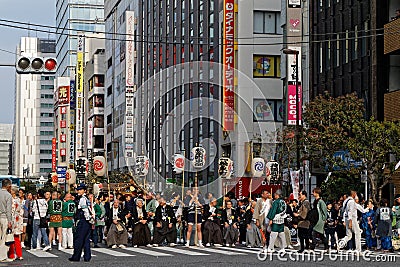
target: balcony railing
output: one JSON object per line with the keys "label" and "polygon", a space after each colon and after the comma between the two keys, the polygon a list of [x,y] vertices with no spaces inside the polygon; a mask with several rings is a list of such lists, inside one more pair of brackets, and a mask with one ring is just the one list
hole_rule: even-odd
{"label": "balcony railing", "polygon": [[400,19],[396,19],[384,25],[384,54],[388,54],[400,50],[400,41],[399,43],[400,37]]}

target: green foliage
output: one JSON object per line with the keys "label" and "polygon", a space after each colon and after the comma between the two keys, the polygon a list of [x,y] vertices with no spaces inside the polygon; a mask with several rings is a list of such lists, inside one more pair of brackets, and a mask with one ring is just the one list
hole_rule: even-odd
{"label": "green foliage", "polygon": [[333,156],[334,152],[347,149],[347,141],[352,132],[352,128],[354,124],[362,120],[364,111],[363,101],[357,98],[358,97],[354,94],[334,98],[326,94],[317,97],[312,101],[307,104],[303,117],[304,122],[306,127],[303,132],[303,141],[307,152],[305,156],[311,160],[318,160],[323,168],[328,167],[331,171],[334,166],[340,164]]}
{"label": "green foliage", "polygon": [[339,166],[345,166],[344,162],[333,157],[335,151],[346,150],[350,152],[351,158],[357,161],[363,161],[368,174],[368,181],[371,186],[372,198],[376,204],[381,199],[382,189],[388,184],[393,173],[395,164],[400,158],[400,147],[398,143],[400,139],[400,124],[397,122],[379,122],[372,118],[367,120],[362,116],[365,112],[362,100],[358,99],[355,94],[352,94],[335,98],[328,95],[318,96],[314,100],[307,104],[303,117],[305,128],[303,129],[302,140],[307,152],[304,156],[313,161],[318,161],[323,169],[328,168],[328,170],[333,172],[332,176],[324,186],[327,191],[328,197],[332,197],[337,194],[336,191],[345,192],[360,183],[360,175],[361,169],[349,169],[339,173],[334,171],[334,167]]}
{"label": "green foliage", "polygon": [[333,173],[329,179],[321,184],[322,194],[323,198],[329,201],[338,200],[342,194],[347,192],[350,190],[355,190],[358,192],[364,192],[364,184],[360,184],[360,177],[358,172],[353,169],[352,171],[344,171]]}

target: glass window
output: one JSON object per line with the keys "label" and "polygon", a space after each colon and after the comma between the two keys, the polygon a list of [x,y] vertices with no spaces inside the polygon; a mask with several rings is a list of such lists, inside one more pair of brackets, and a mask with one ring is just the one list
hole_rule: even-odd
{"label": "glass window", "polygon": [[266,11],[254,11],[253,22],[253,32],[255,33],[268,34],[282,34],[282,29],[280,26],[280,12]]}
{"label": "glass window", "polygon": [[280,78],[280,56],[268,55],[253,55],[253,77],[256,78]]}

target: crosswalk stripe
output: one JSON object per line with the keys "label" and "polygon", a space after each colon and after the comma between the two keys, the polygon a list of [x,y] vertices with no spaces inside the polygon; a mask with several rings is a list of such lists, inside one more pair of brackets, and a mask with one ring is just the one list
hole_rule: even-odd
{"label": "crosswalk stripe", "polygon": [[[60,251],[67,254],[72,255],[74,251],[73,249],[61,249],[63,250],[58,250]],[[96,255],[95,256],[92,252],[91,255],[93,257],[97,256]],[[81,257],[83,257],[84,253],[85,252],[82,252]],[[93,250],[92,247],[91,250]]]}
{"label": "crosswalk stripe", "polygon": [[245,255],[244,253],[234,252],[229,251],[219,250],[219,248],[206,248],[194,247],[191,249],[198,249],[198,250],[210,252],[215,253],[226,255],[231,255],[229,256],[238,255]]}
{"label": "crosswalk stripe", "polygon": [[157,257],[168,256],[173,256],[172,254],[168,254],[151,250],[148,250],[140,248],[136,248],[128,247],[130,248],[126,248],[123,250],[127,250],[131,252],[135,252],[137,253],[144,254]]}
{"label": "crosswalk stripe", "polygon": [[28,250],[26,251],[33,255],[40,258],[55,258],[59,256],[52,254],[51,253],[40,250],[34,250],[36,251]]}
{"label": "crosswalk stripe", "polygon": [[135,256],[135,255],[124,253],[117,251],[113,249],[103,248],[94,248],[91,250],[98,252],[109,255],[117,257],[124,257],[131,256]]}
{"label": "crosswalk stripe", "polygon": [[164,250],[169,252],[173,252],[177,253],[182,254],[193,256],[201,256],[208,255],[210,254],[195,252],[196,251],[191,251],[188,249],[180,249],[169,247],[153,247],[156,249]]}
{"label": "crosswalk stripe", "polygon": [[235,248],[229,247],[222,247],[219,249],[222,249],[232,251],[243,253],[258,254],[261,250],[262,249],[258,249],[258,251],[254,250],[250,250],[246,249],[247,250]]}

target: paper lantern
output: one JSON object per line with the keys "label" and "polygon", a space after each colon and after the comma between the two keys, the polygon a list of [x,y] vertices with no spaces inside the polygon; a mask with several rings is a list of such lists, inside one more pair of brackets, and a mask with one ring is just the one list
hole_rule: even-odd
{"label": "paper lantern", "polygon": [[176,174],[179,174],[183,172],[184,170],[185,161],[185,157],[183,155],[179,154],[175,154],[174,157],[174,167],[173,167]]}
{"label": "paper lantern", "polygon": [[98,176],[104,176],[106,171],[106,164],[105,157],[103,156],[95,156],[93,159],[93,167],[94,173]]}
{"label": "paper lantern", "polygon": [[253,177],[261,177],[263,175],[265,167],[265,162],[263,158],[253,158],[252,161],[252,173]]}
{"label": "paper lantern", "polygon": [[97,184],[93,184],[93,193],[96,198],[99,194],[100,192],[100,184],[96,183]]}
{"label": "paper lantern", "polygon": [[149,168],[149,159],[145,156],[137,156],[136,159],[136,174],[139,176],[145,176],[148,174]]}
{"label": "paper lantern", "polygon": [[77,183],[76,182],[76,173],[74,169],[68,169],[66,174],[66,178],[67,182],[69,185]]}
{"label": "paper lantern", "polygon": [[225,157],[221,157],[219,160],[218,164],[219,166],[218,171],[220,176],[224,178],[230,178],[232,174],[233,170],[233,161],[229,158]]}
{"label": "paper lantern", "polygon": [[52,181],[51,184],[52,182],[52,186],[57,186],[58,184],[58,177],[57,173],[52,173],[51,177]]}
{"label": "paper lantern", "polygon": [[206,150],[202,147],[193,147],[191,151],[191,158],[192,166],[195,168],[202,168],[205,166],[206,162]]}

